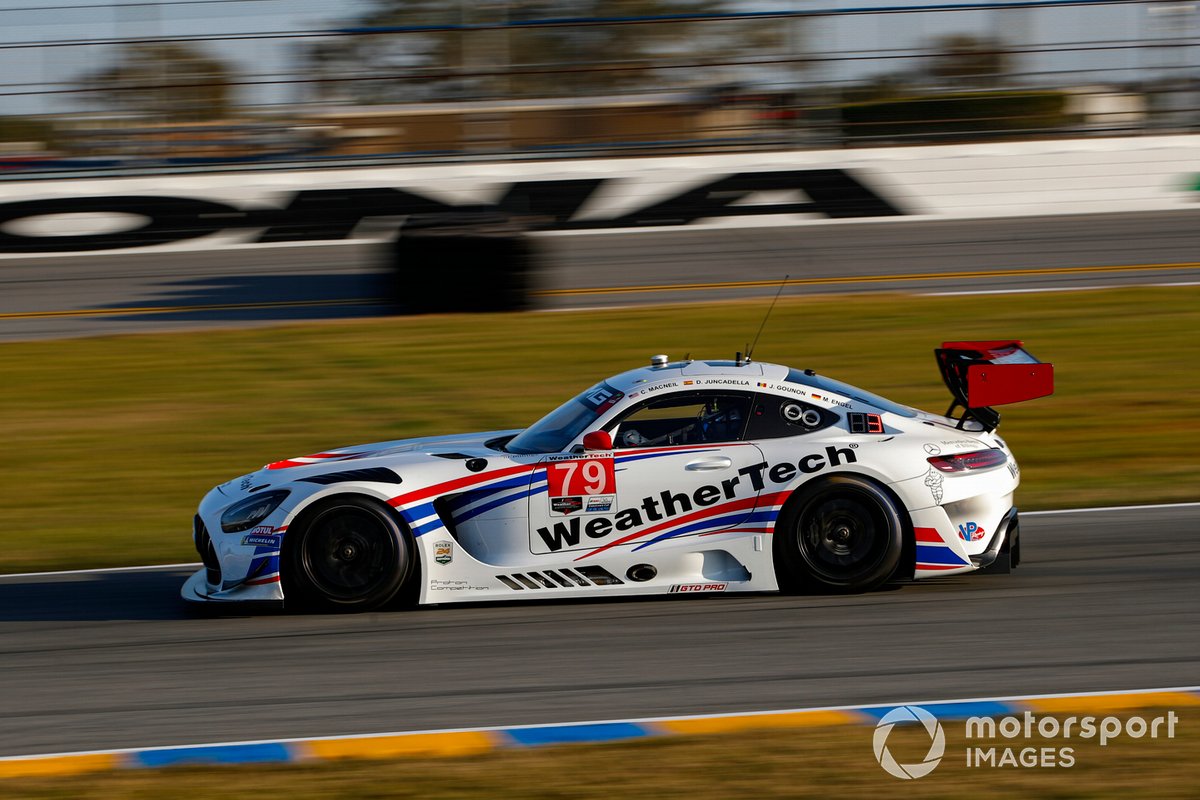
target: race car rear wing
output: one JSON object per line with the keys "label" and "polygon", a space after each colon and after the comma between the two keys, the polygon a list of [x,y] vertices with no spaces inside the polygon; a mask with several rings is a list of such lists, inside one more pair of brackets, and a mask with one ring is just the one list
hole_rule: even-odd
{"label": "race car rear wing", "polygon": [[961,407],[964,411],[957,427],[964,428],[968,419],[974,419],[990,432],[998,426],[1001,416],[992,406],[1015,403],[1053,394],[1053,364],[1040,362],[1022,347],[1023,342],[1016,340],[945,342],[935,351],[940,373],[953,398],[945,416],[952,417],[956,408]]}

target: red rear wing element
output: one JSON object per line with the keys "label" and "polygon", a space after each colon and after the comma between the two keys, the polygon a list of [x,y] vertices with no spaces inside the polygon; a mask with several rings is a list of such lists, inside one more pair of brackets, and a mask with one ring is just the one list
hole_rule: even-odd
{"label": "red rear wing element", "polygon": [[1016,403],[1053,394],[1053,364],[1040,362],[1023,348],[1020,340],[999,341],[945,342],[935,353],[942,378],[954,398],[947,415],[951,414],[957,405],[967,409],[963,419],[973,417],[990,430],[999,424],[999,414],[992,410],[992,406]]}

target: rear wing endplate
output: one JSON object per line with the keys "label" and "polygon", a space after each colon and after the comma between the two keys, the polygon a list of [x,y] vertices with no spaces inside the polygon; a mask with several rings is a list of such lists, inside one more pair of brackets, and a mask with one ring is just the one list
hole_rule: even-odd
{"label": "rear wing endplate", "polygon": [[1001,415],[992,406],[1015,403],[1050,395],[1053,391],[1053,364],[1040,362],[1022,347],[1023,342],[1018,340],[945,342],[935,352],[940,373],[954,400],[945,415],[951,417],[960,406],[964,411],[957,427],[964,428],[967,419],[974,419],[990,432],[998,426]]}

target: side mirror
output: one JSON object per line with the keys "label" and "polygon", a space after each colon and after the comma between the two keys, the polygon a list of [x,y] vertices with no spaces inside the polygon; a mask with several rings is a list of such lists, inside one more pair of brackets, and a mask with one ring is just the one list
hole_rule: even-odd
{"label": "side mirror", "polygon": [[585,433],[583,440],[583,447],[585,451],[611,451],[613,448],[612,436],[606,431],[600,430]]}

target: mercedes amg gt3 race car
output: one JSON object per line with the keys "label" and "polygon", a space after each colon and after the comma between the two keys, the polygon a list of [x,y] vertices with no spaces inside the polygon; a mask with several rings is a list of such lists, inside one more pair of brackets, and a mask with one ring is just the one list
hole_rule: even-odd
{"label": "mercedes amg gt3 race car", "polygon": [[526,429],[382,442],[283,460],[213,488],[200,504],[192,535],[205,566],[184,583],[182,596],[195,602],[261,602],[330,610],[373,609],[403,595],[422,604],[511,599],[683,593],[787,591],[863,592],[888,581],[1013,568],[1020,560],[1018,513],[1012,502],[1020,471],[1005,442],[994,433],[1000,417],[993,406],[1052,394],[1053,366],[1036,361],[1017,341],[948,342],[934,352],[953,401],[945,416],[922,412],[806,370],[748,360],[678,361],[655,355],[649,365],[600,381]]}

